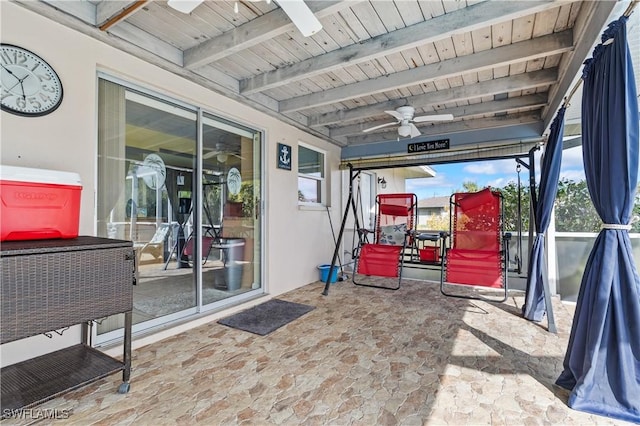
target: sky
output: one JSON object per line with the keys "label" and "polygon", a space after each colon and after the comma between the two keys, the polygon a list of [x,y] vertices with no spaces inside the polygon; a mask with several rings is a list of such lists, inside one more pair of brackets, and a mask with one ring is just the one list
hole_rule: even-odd
{"label": "sky", "polygon": [[[419,199],[423,199],[438,196],[447,196],[463,188],[463,183],[469,181],[474,182],[481,188],[488,186],[500,188],[506,186],[510,181],[517,182],[516,162],[513,158],[508,160],[483,161],[431,166],[436,172],[436,176],[432,178],[412,179],[406,179],[406,191],[412,193],[416,193]],[[565,178],[576,181],[580,181],[585,179],[583,167],[581,146],[563,151],[560,179]],[[523,167],[521,171],[521,185],[528,185],[529,174],[527,169]],[[539,154],[536,158],[536,169],[540,170]],[[539,173],[536,177],[536,181],[539,182]]]}

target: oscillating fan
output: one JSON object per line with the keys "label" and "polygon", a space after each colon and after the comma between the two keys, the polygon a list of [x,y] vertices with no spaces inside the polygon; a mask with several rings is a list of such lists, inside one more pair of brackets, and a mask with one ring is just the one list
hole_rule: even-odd
{"label": "oscillating fan", "polygon": [[370,132],[378,129],[396,125],[398,125],[398,135],[402,137],[406,137],[410,136],[411,138],[422,135],[414,123],[441,121],[449,121],[454,119],[453,114],[424,115],[422,116],[414,117],[415,108],[411,106],[402,106],[393,111],[386,111],[384,112],[396,118],[397,122],[391,122],[369,128],[363,130],[363,132]]}

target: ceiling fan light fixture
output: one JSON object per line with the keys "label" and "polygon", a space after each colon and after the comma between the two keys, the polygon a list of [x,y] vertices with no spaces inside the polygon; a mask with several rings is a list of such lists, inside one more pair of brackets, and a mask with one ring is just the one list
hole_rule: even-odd
{"label": "ceiling fan light fixture", "polygon": [[305,3],[301,0],[276,0],[276,2],[284,12],[288,15],[290,19],[302,34],[303,36],[308,37],[313,35],[322,29],[322,25],[317,18]]}
{"label": "ceiling fan light fixture", "polygon": [[205,0],[168,0],[167,5],[172,8],[182,13],[189,14],[198,6]]}
{"label": "ceiling fan light fixture", "polygon": [[224,153],[219,153],[218,155],[217,153],[217,158],[218,162],[223,163],[225,163],[226,162],[228,158],[228,154]]}
{"label": "ceiling fan light fixture", "polygon": [[398,134],[403,137],[407,137],[411,135],[411,126],[408,124],[402,124],[402,125],[398,127]]}

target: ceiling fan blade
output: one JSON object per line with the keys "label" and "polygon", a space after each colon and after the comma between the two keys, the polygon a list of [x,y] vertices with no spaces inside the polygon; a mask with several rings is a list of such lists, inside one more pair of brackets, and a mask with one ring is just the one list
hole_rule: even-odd
{"label": "ceiling fan blade", "polygon": [[[226,160],[229,156],[233,156],[241,160],[242,160],[246,159],[240,155],[236,154],[232,152],[228,152],[215,150],[214,150],[203,153],[202,158],[206,160],[215,157],[217,157],[218,161],[223,162],[227,161]],[[222,158],[226,159],[225,160],[221,161]]]}
{"label": "ceiling fan blade", "polygon": [[387,111],[383,111],[386,113],[393,116],[395,118],[400,122],[404,119],[403,115],[394,110],[393,111],[389,111],[389,110]]}
{"label": "ceiling fan blade", "polygon": [[215,151],[208,151],[210,152],[205,152],[202,157],[204,159],[208,159],[213,157],[220,153],[221,152]]}
{"label": "ceiling fan blade", "polygon": [[413,122],[417,122],[417,123],[421,122],[434,121],[449,121],[454,119],[454,116],[451,114],[439,114],[437,115],[426,115],[415,117],[414,116]]}
{"label": "ceiling fan blade", "polygon": [[308,37],[318,32],[322,29],[322,25],[318,19],[304,2],[303,0],[277,0],[276,2],[289,17],[292,22],[305,37]]}
{"label": "ceiling fan blade", "polygon": [[410,136],[411,138],[422,135],[421,134],[421,133],[418,129],[413,123],[409,123],[410,129],[411,127],[411,132]]}
{"label": "ceiling fan blade", "polygon": [[363,130],[364,133],[376,130],[382,128],[387,127],[399,124],[396,122],[389,122],[391,123],[387,123],[369,128]]}
{"label": "ceiling fan blade", "polygon": [[201,4],[205,0],[168,0],[167,5],[176,10],[182,13],[188,14],[192,12],[195,8]]}

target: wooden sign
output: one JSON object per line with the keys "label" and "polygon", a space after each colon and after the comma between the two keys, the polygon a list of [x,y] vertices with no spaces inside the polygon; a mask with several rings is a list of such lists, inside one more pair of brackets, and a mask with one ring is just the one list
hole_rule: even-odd
{"label": "wooden sign", "polygon": [[412,143],[407,145],[407,152],[410,154],[414,154],[424,152],[432,151],[449,149],[450,147],[449,142],[450,144],[450,139],[441,139],[443,140],[428,141],[416,143]]}

